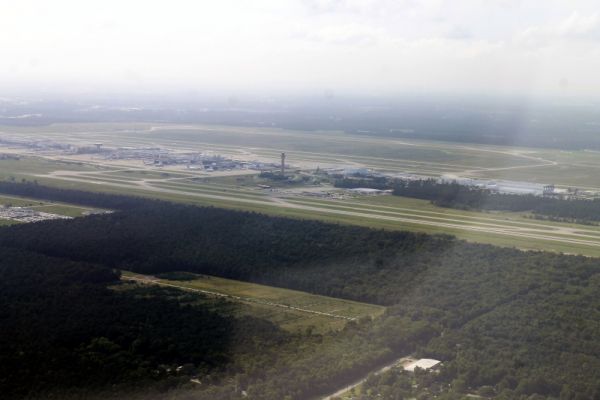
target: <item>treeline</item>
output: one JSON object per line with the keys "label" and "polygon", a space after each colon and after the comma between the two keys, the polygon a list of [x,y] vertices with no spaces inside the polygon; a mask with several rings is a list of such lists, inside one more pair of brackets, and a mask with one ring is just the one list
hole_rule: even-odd
{"label": "treeline", "polygon": [[390,185],[388,179],[384,177],[366,178],[352,178],[347,177],[343,178],[339,178],[334,180],[334,186],[340,188],[354,189],[355,188],[368,188],[382,190],[386,190],[390,189]]}
{"label": "treeline", "polygon": [[[173,271],[187,271],[292,287],[299,287],[314,292],[328,292],[331,285],[315,280],[305,283],[307,270],[318,270],[324,265],[331,265],[330,270],[344,269],[344,264],[357,263],[373,264],[374,255],[405,251],[408,255],[418,249],[423,252],[450,246],[453,240],[448,237],[436,237],[406,232],[393,232],[375,231],[365,228],[327,224],[316,221],[298,220],[265,216],[260,214],[164,203],[141,203],[137,208],[111,214],[97,215],[61,222],[42,222],[34,224],[20,224],[10,230],[0,231],[0,245],[38,252],[51,256],[102,264],[110,267],[150,274]],[[352,297],[362,298],[361,291]]]}
{"label": "treeline", "polygon": [[589,200],[579,199],[561,199],[549,197],[536,196],[531,194],[524,195],[496,193],[487,189],[464,185],[454,182],[439,182],[433,179],[426,180],[399,180],[394,183],[393,190],[393,195],[429,200],[434,204],[439,206],[459,209],[482,210],[515,211],[513,212],[528,211],[533,212],[537,217],[565,221],[580,222],[585,223],[591,221],[600,221],[600,199]]}
{"label": "treeline", "polygon": [[497,193],[485,188],[459,184],[458,182],[440,182],[435,179],[409,180],[403,179],[389,179],[384,177],[368,178],[357,178],[347,177],[334,180],[334,186],[341,188],[370,188],[382,190],[392,189],[393,195],[428,200],[433,204],[443,207],[467,210],[505,211],[520,212],[532,212],[535,218],[588,224],[600,222],[600,199],[587,200],[583,199],[564,199],[538,196],[531,194],[513,194]]}
{"label": "treeline", "polygon": [[259,175],[260,178],[262,178],[277,181],[284,181],[288,179],[289,177],[280,173],[276,172],[266,171],[262,171]]}

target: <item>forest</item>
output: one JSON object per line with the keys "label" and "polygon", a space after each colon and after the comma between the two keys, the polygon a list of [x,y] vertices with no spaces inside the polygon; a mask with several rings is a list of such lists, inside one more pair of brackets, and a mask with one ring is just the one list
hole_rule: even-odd
{"label": "forest", "polygon": [[35,181],[25,181],[20,183],[0,180],[0,193],[17,196],[62,202],[77,204],[101,208],[123,210],[137,207],[140,203],[153,201],[135,197],[116,195],[111,194],[59,188],[40,185]]}
{"label": "forest", "polygon": [[[119,282],[119,272],[103,266],[61,259],[15,249],[0,247],[0,388],[3,399],[146,399],[151,398],[212,400],[240,398],[243,391],[248,399],[303,399],[333,390],[392,356],[392,352],[383,340],[373,340],[368,321],[349,324],[346,329],[323,336],[307,332],[289,333],[262,319],[236,316],[237,303],[173,289]],[[405,329],[404,351],[411,351],[426,339],[418,324]]]}
{"label": "forest", "polygon": [[[418,386],[408,391],[387,389],[405,387],[407,378],[397,372],[382,380],[372,379],[364,398],[461,398],[467,393],[502,399],[600,399],[600,263],[597,258],[528,251],[463,242],[452,237],[388,231],[274,217],[259,214],[135,199],[120,200],[107,197],[107,202],[138,205],[110,214],[0,228],[1,318],[3,329],[0,389],[7,393],[13,382],[40,381],[30,389],[40,394],[45,382],[56,382],[54,389],[78,392],[87,388],[139,388],[142,382],[155,382],[156,393],[178,387],[176,398],[229,399],[244,390],[250,399],[307,399],[344,385],[375,366],[411,353],[444,361],[440,373],[417,376]],[[348,323],[344,330],[322,335],[284,332],[260,319],[236,320],[223,304],[170,291],[117,285],[119,269],[176,277],[187,271],[261,283],[388,306],[385,315],[377,320]],[[94,382],[72,378],[85,370],[99,371]],[[186,378],[163,371],[183,365],[192,372]],[[45,368],[48,348],[58,349],[51,369]],[[200,377],[208,384],[190,388],[189,376]],[[207,338],[203,343],[188,344],[191,336]],[[243,325],[244,338],[237,333]]]}
{"label": "forest", "polygon": [[[114,391],[154,385],[161,380],[164,388],[180,383],[180,374],[175,374],[177,366],[185,366],[188,373],[205,375],[225,368],[232,359],[232,348],[240,352],[253,351],[252,346],[270,346],[289,339],[288,335],[266,321],[246,317],[241,321],[203,307],[184,304],[175,297],[153,294],[149,289],[111,290],[107,286],[119,283],[119,272],[106,267],[44,256],[20,250],[0,248],[0,326],[0,385],[3,399],[25,398],[33,394],[64,396],[77,389],[82,394],[109,388]],[[244,334],[235,327],[244,324]],[[223,305],[216,303],[212,306],[218,310]]]}

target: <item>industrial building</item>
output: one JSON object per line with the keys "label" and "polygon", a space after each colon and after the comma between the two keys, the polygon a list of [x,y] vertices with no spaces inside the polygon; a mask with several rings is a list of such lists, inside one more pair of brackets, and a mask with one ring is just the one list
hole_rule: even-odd
{"label": "industrial building", "polygon": [[413,372],[418,368],[424,370],[433,370],[439,368],[441,365],[441,361],[433,359],[420,359],[407,364],[404,368],[406,371]]}

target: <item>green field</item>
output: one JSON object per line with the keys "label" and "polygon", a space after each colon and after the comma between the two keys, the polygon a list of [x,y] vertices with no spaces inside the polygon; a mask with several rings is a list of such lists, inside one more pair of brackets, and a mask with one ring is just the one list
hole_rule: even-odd
{"label": "green field", "polygon": [[4,206],[23,207],[40,206],[45,204],[44,202],[39,200],[33,199],[29,199],[21,197],[15,196],[0,195],[0,205]]}
{"label": "green field", "polygon": [[179,288],[183,290],[199,290],[206,294],[217,296],[222,295],[229,300],[241,303],[245,306],[236,309],[236,313],[252,315],[257,317],[266,319],[289,331],[303,331],[311,327],[315,332],[322,333],[343,328],[349,320],[370,317],[374,318],[383,314],[385,307],[369,304],[311,294],[299,291],[203,275],[198,275],[192,280],[178,280],[158,279],[143,275],[123,271],[123,279],[137,278],[139,282],[150,284],[160,284]]}

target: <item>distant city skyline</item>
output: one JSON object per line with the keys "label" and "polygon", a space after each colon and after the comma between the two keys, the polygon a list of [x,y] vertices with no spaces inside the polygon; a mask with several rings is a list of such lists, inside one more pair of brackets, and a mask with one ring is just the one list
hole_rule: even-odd
{"label": "distant city skyline", "polygon": [[600,7],[595,1],[479,0],[402,0],[188,1],[89,1],[57,0],[50,2],[30,0],[10,1],[0,2],[0,43],[3,61],[0,65],[0,90],[6,92],[43,90],[72,92],[123,91],[143,92],[180,91],[247,93],[336,93],[356,95],[386,95],[410,92],[469,94],[597,96],[600,92]]}

